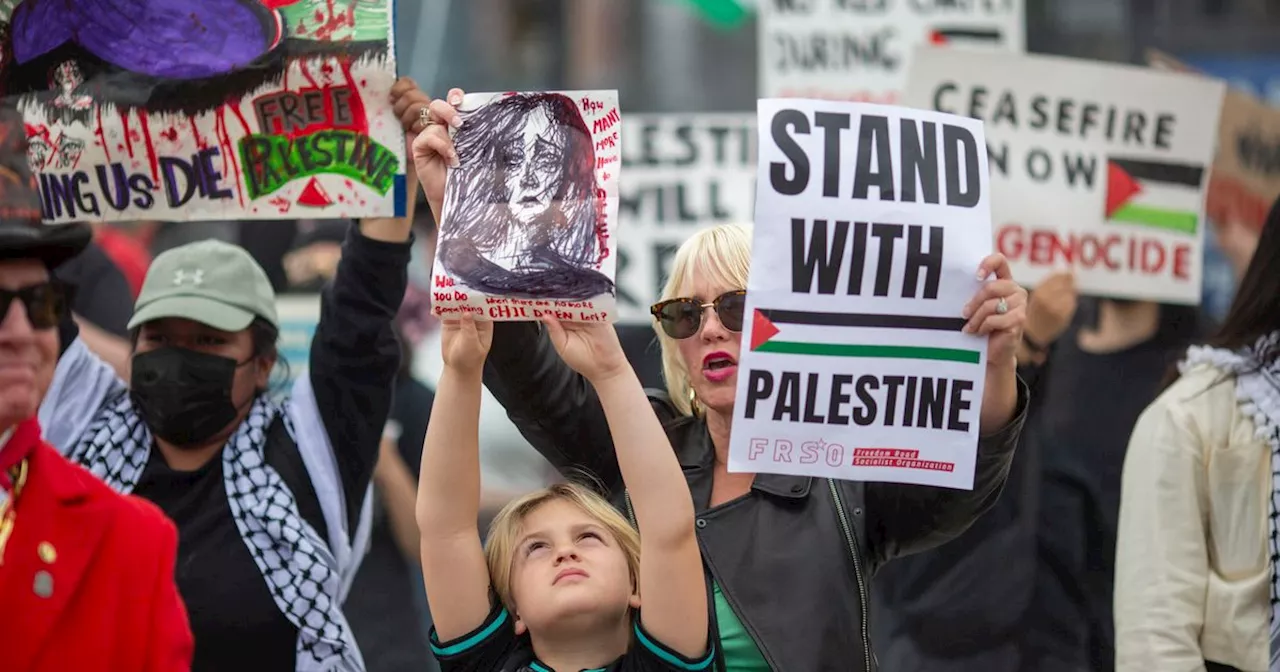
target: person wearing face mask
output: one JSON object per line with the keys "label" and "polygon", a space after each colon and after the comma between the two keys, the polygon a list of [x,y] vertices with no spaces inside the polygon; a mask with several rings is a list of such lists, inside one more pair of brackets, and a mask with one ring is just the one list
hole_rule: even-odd
{"label": "person wearing face mask", "polygon": [[[176,580],[189,607],[196,640],[194,670],[365,670],[364,662],[341,607],[369,540],[370,486],[401,355],[392,323],[404,292],[411,245],[410,223],[416,180],[408,184],[408,218],[363,220],[349,230],[335,277],[322,296],[321,316],[311,346],[308,375],[299,377],[283,404],[266,392],[277,358],[278,323],[271,281],[246,250],[220,241],[203,241],[168,250],[153,260],[129,325],[133,346],[130,384],[124,385],[74,337],[74,324],[64,324],[65,350],[40,418],[56,428],[51,442],[117,490],[152,500],[177,523],[180,539]],[[407,78],[393,86],[391,100],[410,132],[427,97]]]}
{"label": "person wearing face mask", "polygon": [[36,412],[52,380],[58,356],[58,323],[69,315],[73,293],[52,274],[63,263],[85,250],[92,233],[84,224],[41,226],[38,195],[26,159],[26,144],[21,115],[10,107],[0,111],[0,606],[0,642],[5,672],[61,672],[65,670],[144,670],[152,672],[176,672],[190,669],[193,641],[185,609],[173,579],[178,542],[175,526],[152,504],[114,492],[85,470],[68,461],[43,439]]}

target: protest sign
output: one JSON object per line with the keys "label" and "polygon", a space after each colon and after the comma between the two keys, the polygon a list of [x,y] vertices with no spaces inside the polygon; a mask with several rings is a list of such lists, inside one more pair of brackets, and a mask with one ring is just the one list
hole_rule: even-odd
{"label": "protest sign", "polygon": [[438,317],[470,313],[483,320],[522,321],[549,315],[565,321],[612,321],[616,319],[614,272],[622,126],[616,91],[553,92],[468,94],[460,107],[462,125],[453,133],[460,166],[449,169],[433,274],[432,307]]}
{"label": "protest sign", "polygon": [[[1208,192],[1206,211],[1210,219],[1219,224],[1245,223],[1255,231],[1260,231],[1273,202],[1280,196],[1280,111],[1264,103],[1248,92],[1233,87],[1226,89],[1218,128],[1217,147]],[[1196,73],[1193,69],[1168,55],[1153,50],[1148,53],[1148,62],[1155,67],[1185,73]]]}
{"label": "protest sign", "polygon": [[391,216],[404,209],[405,134],[388,101],[395,74],[391,0],[141,0],[127,4],[132,15],[123,21],[113,3],[70,3],[59,0],[26,0],[0,3],[7,62],[2,89],[24,114],[30,143],[29,159],[38,178],[45,222],[151,220],[173,221]]}
{"label": "protest sign", "polygon": [[628,115],[623,122],[624,134],[628,139],[621,161],[625,174],[620,184],[619,218],[625,234],[618,238],[617,287],[618,322],[623,324],[650,325],[653,319],[647,308],[658,299],[678,247],[697,229],[726,222],[750,223],[754,203],[756,126],[754,113],[726,114],[664,114]]}
{"label": "protest sign", "polygon": [[772,99],[759,101],[759,158],[755,227],[729,459],[729,470],[972,488],[985,376],[986,338],[963,333],[962,308],[981,285],[974,274],[991,245],[988,169],[981,123],[964,117],[869,104]]}
{"label": "protest sign", "polygon": [[1084,294],[1185,304],[1197,304],[1201,293],[1204,197],[1223,92],[1223,84],[1145,68],[1043,56],[1010,57],[923,48],[914,57],[906,101],[913,106],[974,117],[984,121],[991,169],[997,250],[1010,260],[1015,278],[1031,287],[1058,269],[1073,268],[1078,289]]}
{"label": "protest sign", "polygon": [[1025,13],[1023,0],[761,0],[759,4],[759,91],[761,97],[796,97],[895,103],[901,98],[913,49],[920,44],[946,45],[961,48],[1019,54],[1025,50]]}

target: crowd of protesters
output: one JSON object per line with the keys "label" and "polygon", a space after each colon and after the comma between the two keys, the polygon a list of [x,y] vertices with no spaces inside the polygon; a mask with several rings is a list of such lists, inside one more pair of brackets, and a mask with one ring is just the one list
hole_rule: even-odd
{"label": "crowd of protesters", "polygon": [[[728,471],[727,460],[751,253],[751,229],[728,224],[701,230],[682,244],[653,311],[664,390],[642,387],[651,354],[625,348],[615,327],[546,321],[493,323],[430,318],[426,278],[454,150],[447,128],[458,125],[460,89],[434,101],[405,78],[391,91],[413,158],[405,217],[344,222],[40,225],[19,120],[3,118],[0,226],[0,597],[0,637],[13,670],[586,670],[993,670],[998,671],[1269,670],[1280,590],[1271,566],[1280,552],[1273,502],[1280,492],[1280,206],[1257,236],[1232,241],[1242,286],[1225,320],[1213,325],[1194,307],[1080,296],[1069,272],[1052,276],[1027,293],[998,254],[974,269],[987,282],[960,312],[990,342],[974,488],[965,490]],[[320,314],[303,375],[287,376],[276,297],[289,292],[320,295]],[[527,443],[525,456],[484,460],[483,405],[505,414]],[[440,351],[436,389],[417,380],[417,342]]]}

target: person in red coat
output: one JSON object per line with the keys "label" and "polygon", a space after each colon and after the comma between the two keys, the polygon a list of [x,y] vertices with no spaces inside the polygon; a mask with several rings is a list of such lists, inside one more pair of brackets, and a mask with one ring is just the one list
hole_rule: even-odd
{"label": "person in red coat", "polygon": [[41,226],[39,199],[26,158],[26,139],[21,117],[13,109],[0,109],[0,668],[8,672],[169,672],[190,670],[194,644],[185,609],[174,582],[177,529],[153,504],[118,494],[82,467],[70,463],[42,440],[36,412],[52,380],[59,355],[58,323],[69,306],[68,288],[55,281],[49,271],[84,248],[92,234],[84,224]]}

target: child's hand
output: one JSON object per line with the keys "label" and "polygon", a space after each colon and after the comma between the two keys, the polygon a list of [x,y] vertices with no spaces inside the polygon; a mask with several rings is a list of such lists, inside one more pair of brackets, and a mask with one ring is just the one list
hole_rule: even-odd
{"label": "child's hand", "polygon": [[457,371],[471,373],[478,371],[483,365],[492,343],[493,325],[491,321],[476,321],[471,314],[465,314],[459,318],[447,319],[442,320],[442,357],[446,366]]}
{"label": "child's hand", "polygon": [[623,352],[615,330],[612,324],[599,322],[586,323],[578,322],[562,322],[550,317],[543,319],[553,345],[562,358],[569,366],[592,382],[603,380],[626,370],[629,365]]}

